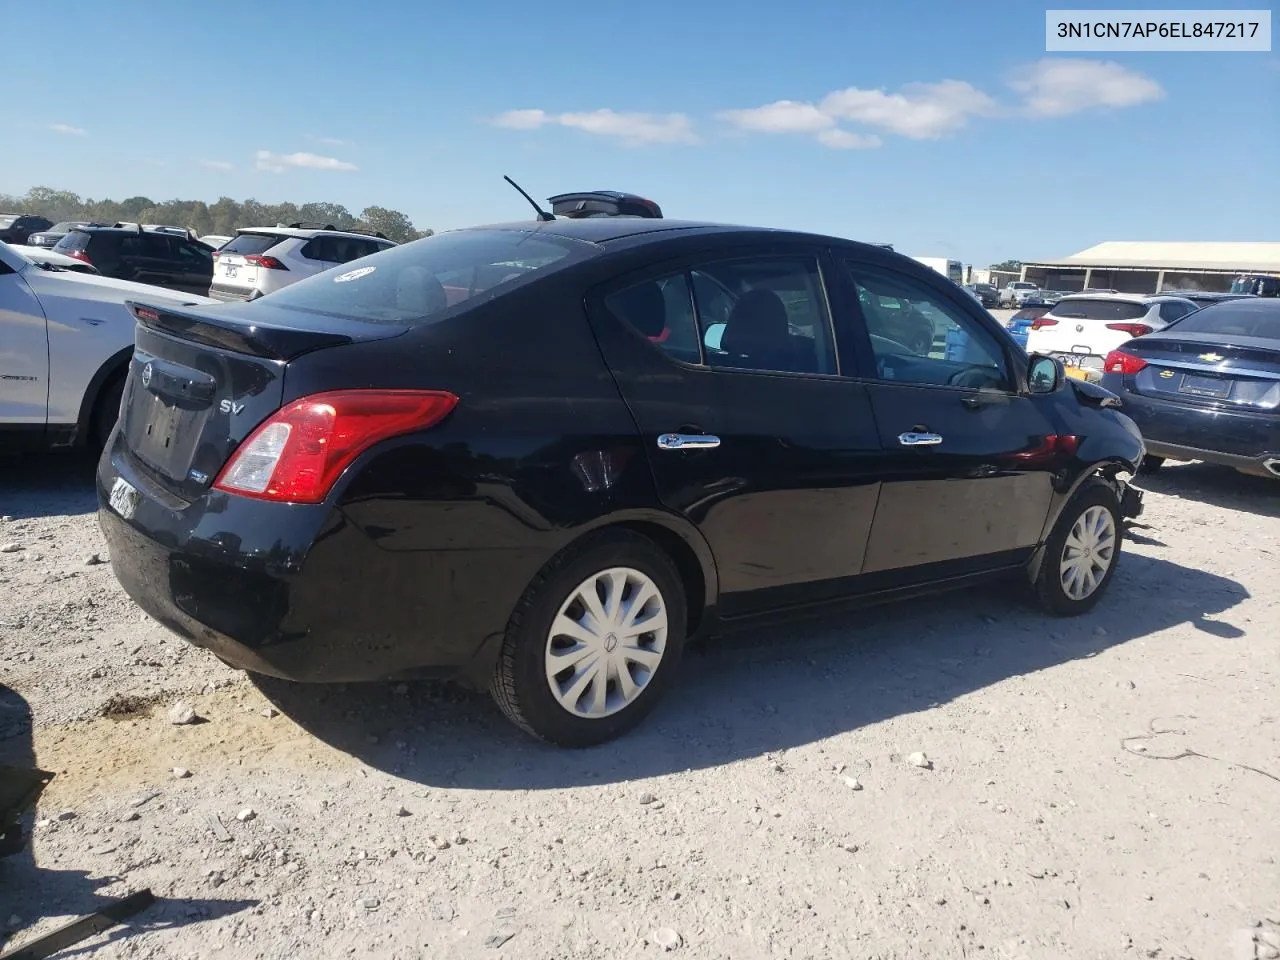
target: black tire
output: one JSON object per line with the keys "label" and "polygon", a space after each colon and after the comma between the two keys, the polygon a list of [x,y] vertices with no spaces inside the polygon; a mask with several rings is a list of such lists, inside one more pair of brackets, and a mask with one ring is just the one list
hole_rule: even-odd
{"label": "black tire", "polygon": [[1152,455],[1145,455],[1140,463],[1138,472],[1141,474],[1149,474],[1154,473],[1160,469],[1165,463],[1165,458]]}
{"label": "black tire", "polygon": [[106,445],[117,420],[122,399],[125,380],[124,374],[118,374],[111,379],[100,394],[94,408],[90,428],[89,442],[94,452],[100,452]]}
{"label": "black tire", "polygon": [[[1039,572],[1032,585],[1036,600],[1042,608],[1053,615],[1063,617],[1078,616],[1091,610],[1100,600],[1106,591],[1120,562],[1123,537],[1123,530],[1119,499],[1113,487],[1101,479],[1091,479],[1081,488],[1064,509],[1046,543]],[[1090,507],[1102,507],[1111,513],[1113,546],[1110,565],[1092,592],[1084,598],[1074,598],[1069,596],[1062,582],[1061,567],[1068,538],[1075,524]]]}
{"label": "black tire", "polygon": [[[511,615],[491,683],[491,693],[504,715],[532,736],[562,747],[581,748],[609,741],[632,729],[651,711],[679,668],[687,624],[687,602],[679,572],[669,556],[648,538],[629,531],[603,531],[567,549],[547,564],[533,580]],[[544,665],[552,623],[574,591],[593,575],[615,567],[628,567],[647,576],[658,589],[667,614],[667,633],[661,659],[630,705],[599,719],[577,716],[561,705],[553,695]]]}

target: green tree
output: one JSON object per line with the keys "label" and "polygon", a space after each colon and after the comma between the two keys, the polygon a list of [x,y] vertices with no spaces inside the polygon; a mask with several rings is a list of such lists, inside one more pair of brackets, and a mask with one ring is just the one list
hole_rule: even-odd
{"label": "green tree", "polygon": [[1018,260],[1014,260],[1010,259],[996,264],[992,264],[989,269],[996,271],[1020,271],[1022,267],[1022,262]]}
{"label": "green tree", "polygon": [[381,233],[389,239],[401,243],[418,239],[421,235],[408,217],[403,213],[378,206],[370,206],[363,210],[360,219],[367,228]]}

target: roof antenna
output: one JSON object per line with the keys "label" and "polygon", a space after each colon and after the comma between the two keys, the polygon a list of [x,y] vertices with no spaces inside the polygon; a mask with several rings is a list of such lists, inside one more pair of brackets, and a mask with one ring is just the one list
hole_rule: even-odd
{"label": "roof antenna", "polygon": [[507,182],[523,196],[530,204],[536,212],[540,221],[554,222],[555,217],[541,208],[533,198],[516,183],[513,179],[508,176],[504,175],[503,179]]}

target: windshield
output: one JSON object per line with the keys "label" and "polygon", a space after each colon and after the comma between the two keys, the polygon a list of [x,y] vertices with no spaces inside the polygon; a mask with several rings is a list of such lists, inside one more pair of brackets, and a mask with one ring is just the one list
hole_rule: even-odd
{"label": "windshield", "polygon": [[5,229],[13,225],[13,224],[18,218],[15,216],[0,216],[0,229]]}
{"label": "windshield", "polygon": [[1100,299],[1073,299],[1060,301],[1050,312],[1052,316],[1065,318],[1116,321],[1134,320],[1144,316],[1149,308],[1141,302]]}
{"label": "windshield", "polygon": [[84,222],[74,221],[69,222],[62,222],[55,225],[45,232],[58,233],[65,233],[80,226],[84,226]]}
{"label": "windshield", "polygon": [[1175,324],[1178,333],[1209,333],[1280,340],[1280,301],[1233,300],[1216,303],[1189,314]]}
{"label": "windshield", "polygon": [[416,325],[437,320],[450,308],[477,295],[508,290],[562,262],[578,260],[589,247],[552,236],[513,230],[463,230],[439,235],[398,246],[350,262],[287,287],[269,296],[273,306],[331,316],[402,325]]}

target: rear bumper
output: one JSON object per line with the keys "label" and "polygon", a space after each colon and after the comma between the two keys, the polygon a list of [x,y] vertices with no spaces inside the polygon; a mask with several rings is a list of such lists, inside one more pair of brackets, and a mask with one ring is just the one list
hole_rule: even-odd
{"label": "rear bumper", "polygon": [[1127,389],[1120,374],[1106,374],[1101,385],[1123,398],[1123,411],[1139,426],[1149,455],[1178,460],[1197,460],[1229,466],[1247,473],[1265,476],[1280,476],[1280,420],[1275,414],[1249,413],[1168,401],[1137,394]]}
{"label": "rear bumper", "polygon": [[261,294],[255,289],[225,285],[213,283],[208,290],[208,297],[224,302],[245,302],[256,298]]}
{"label": "rear bumper", "polygon": [[[272,504],[214,493],[193,504],[178,503],[151,484],[121,452],[108,450],[100,461],[97,482],[100,524],[108,544],[114,573],[130,597],[149,615],[192,644],[208,649],[235,667],[289,680],[307,682],[349,682],[457,674],[474,665],[487,640],[503,631],[515,600],[528,579],[515,583],[515,564],[503,563],[502,551],[385,551],[335,507]],[[111,497],[121,479],[139,492],[135,495]]]}
{"label": "rear bumper", "polygon": [[1232,467],[1242,472],[1254,475],[1280,478],[1280,449],[1273,453],[1251,457],[1175,444],[1148,441],[1147,448],[1149,455],[1173,460],[1200,461]]}

